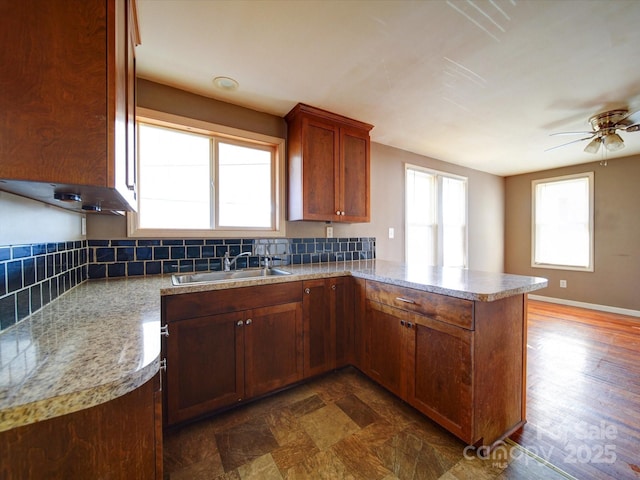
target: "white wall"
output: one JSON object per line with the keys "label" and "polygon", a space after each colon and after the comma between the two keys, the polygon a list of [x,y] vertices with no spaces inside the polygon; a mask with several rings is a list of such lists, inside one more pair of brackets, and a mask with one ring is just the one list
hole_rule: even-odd
{"label": "white wall", "polygon": [[0,245],[14,245],[34,243],[57,242],[81,240],[85,238],[81,233],[81,220],[84,215],[55,207],[8,193],[0,191]]}

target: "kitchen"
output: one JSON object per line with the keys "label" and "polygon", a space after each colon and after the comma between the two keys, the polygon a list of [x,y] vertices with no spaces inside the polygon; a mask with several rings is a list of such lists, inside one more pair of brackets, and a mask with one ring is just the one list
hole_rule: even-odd
{"label": "kitchen", "polygon": [[[640,310],[633,292],[633,280],[637,267],[637,254],[620,255],[637,235],[637,221],[628,205],[638,205],[637,194],[631,187],[617,188],[638,178],[637,161],[633,156],[609,160],[608,165],[567,166],[557,171],[508,177],[499,176],[441,161],[388,146],[374,141],[371,146],[371,222],[359,224],[333,224],[335,238],[376,238],[376,259],[403,261],[404,230],[403,226],[404,208],[402,201],[390,202],[391,198],[403,198],[404,163],[416,164],[465,176],[469,179],[469,247],[468,257],[470,270],[506,272],[550,278],[550,287],[543,292],[546,296],[599,305],[608,305],[628,311]],[[598,180],[608,187],[603,191],[600,186],[596,194],[597,214],[610,221],[605,226],[596,222],[596,236],[605,239],[596,250],[598,269],[590,275],[573,272],[562,272],[562,278],[557,271],[533,269],[530,264],[528,245],[530,198],[528,183],[535,176],[541,178],[580,171],[597,169]],[[2,245],[44,244],[90,240],[97,242],[127,239],[126,224],[124,217],[86,214],[87,237],[83,233],[83,215],[64,211],[2,192],[0,196],[0,210],[3,225],[11,225],[12,229],[2,228]],[[283,118],[224,103],[155,82],[138,79],[138,106],[201,118],[205,114],[212,123],[221,123],[220,117],[237,127],[244,120],[246,128],[281,137],[286,128]],[[288,222],[286,226],[287,238],[321,238],[325,236],[325,224],[321,222]],[[561,278],[569,280],[566,292],[556,286]],[[395,227],[395,238],[389,239],[388,227]],[[630,151],[633,134],[624,137]],[[620,282],[607,281],[614,275],[620,278]]]}

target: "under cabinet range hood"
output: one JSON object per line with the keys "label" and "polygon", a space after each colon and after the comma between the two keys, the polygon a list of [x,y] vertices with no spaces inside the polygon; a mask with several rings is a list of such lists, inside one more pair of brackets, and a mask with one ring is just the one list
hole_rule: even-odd
{"label": "under cabinet range hood", "polygon": [[119,192],[114,189],[93,186],[49,183],[13,180],[0,180],[0,190],[76,212],[91,213],[123,214],[124,211],[132,211],[131,202],[121,196]]}

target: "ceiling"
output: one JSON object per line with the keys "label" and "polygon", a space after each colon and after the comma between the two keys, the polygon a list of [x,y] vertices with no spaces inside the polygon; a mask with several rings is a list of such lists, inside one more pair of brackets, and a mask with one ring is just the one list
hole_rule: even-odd
{"label": "ceiling", "polygon": [[[627,107],[632,111],[640,110],[640,2],[636,0],[422,0],[227,1],[219,0],[137,0],[142,44],[136,49],[138,76],[262,112],[283,116],[300,101],[374,125],[372,141],[502,176],[602,160],[605,148],[595,155],[583,152],[586,141],[545,152],[548,148],[586,136],[549,136],[552,132],[590,130],[589,117],[606,109]],[[640,153],[640,132],[621,132],[626,148],[606,153],[608,159]],[[236,91],[219,90],[211,80],[217,76],[230,76],[240,83]]]}

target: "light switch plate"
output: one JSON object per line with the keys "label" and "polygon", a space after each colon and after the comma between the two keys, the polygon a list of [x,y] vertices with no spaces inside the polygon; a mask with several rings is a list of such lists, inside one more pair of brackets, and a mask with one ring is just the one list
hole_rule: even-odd
{"label": "light switch plate", "polygon": [[395,232],[393,227],[389,227],[388,231],[388,235],[389,239],[393,239],[395,235]]}

